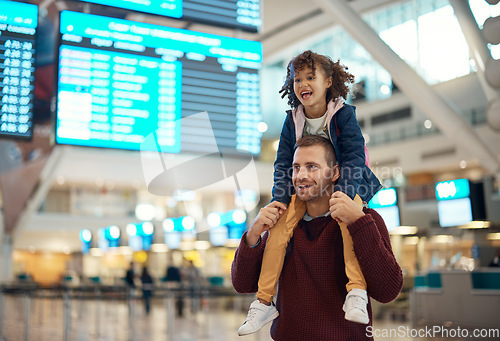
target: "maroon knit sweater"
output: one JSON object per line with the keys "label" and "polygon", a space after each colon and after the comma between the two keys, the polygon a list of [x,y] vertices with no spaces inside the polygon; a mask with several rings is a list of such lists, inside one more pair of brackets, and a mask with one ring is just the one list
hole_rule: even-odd
{"label": "maroon knit sweater", "polygon": [[[271,337],[277,341],[315,341],[372,340],[366,334],[366,325],[346,321],[342,307],[347,293],[345,286],[348,281],[345,271],[341,233],[337,223],[330,216],[317,218],[309,222],[302,220],[296,229],[287,249],[283,270],[279,279],[276,305],[280,315],[271,325]],[[364,209],[366,215],[348,226],[354,245],[354,250],[368,286],[368,295],[380,302],[386,303],[395,299],[401,289],[403,282],[402,272],[393,255],[387,228],[379,214],[370,209]],[[245,233],[236,252],[231,271],[233,286],[238,293],[257,293],[261,263],[267,238],[267,232],[258,246],[251,248],[245,244]],[[368,308],[371,326],[372,317],[371,304]]]}

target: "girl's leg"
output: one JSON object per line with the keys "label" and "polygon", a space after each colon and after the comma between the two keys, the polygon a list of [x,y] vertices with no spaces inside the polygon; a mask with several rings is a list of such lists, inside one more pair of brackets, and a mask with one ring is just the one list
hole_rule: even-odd
{"label": "girl's leg", "polygon": [[[354,253],[353,244],[352,238],[347,228],[347,224],[339,223],[342,235],[344,250],[345,271],[349,281],[346,285],[346,288],[349,293],[353,288],[365,290],[367,289],[366,281],[363,275],[356,257]],[[354,199],[354,200],[358,205],[361,209],[363,207],[363,203],[358,194]]]}
{"label": "girl's leg", "polygon": [[[264,252],[258,286],[259,288],[257,295],[258,299],[251,304],[247,318],[243,324],[238,330],[239,336],[251,334],[258,331],[265,325],[275,319],[279,314],[276,308],[272,302],[277,290],[277,282],[281,273],[288,243],[298,222],[301,220],[305,212],[305,204],[294,195],[284,215],[280,218],[275,226],[271,228]],[[261,300],[265,301],[269,304],[260,303]]]}
{"label": "girl's leg", "polygon": [[[346,287],[348,293],[345,300],[343,307],[345,314],[345,319],[351,321],[364,324],[369,324],[369,318],[367,310],[368,297],[367,296],[367,285],[354,252],[352,238],[347,228],[346,224],[341,223],[340,226],[343,240],[345,271],[349,280]],[[363,206],[362,201],[358,195],[353,199],[360,208]]]}
{"label": "girl's leg", "polygon": [[259,289],[256,297],[271,303],[277,291],[277,282],[282,270],[287,246],[295,228],[304,215],[305,211],[305,204],[293,194],[291,202],[284,214],[270,231],[263,257],[260,275],[258,285]]}

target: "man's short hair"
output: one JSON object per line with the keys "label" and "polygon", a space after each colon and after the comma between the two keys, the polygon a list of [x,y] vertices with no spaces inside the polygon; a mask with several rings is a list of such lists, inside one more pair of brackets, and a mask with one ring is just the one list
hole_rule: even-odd
{"label": "man's short hair", "polygon": [[300,147],[308,147],[317,145],[322,146],[325,153],[325,159],[327,163],[333,168],[337,163],[336,155],[332,143],[328,139],[322,136],[316,135],[309,135],[301,137],[296,143],[295,146],[295,150]]}

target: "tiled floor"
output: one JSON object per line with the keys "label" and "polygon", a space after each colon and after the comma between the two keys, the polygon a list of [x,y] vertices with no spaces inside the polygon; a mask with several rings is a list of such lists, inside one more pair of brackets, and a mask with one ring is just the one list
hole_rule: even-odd
{"label": "tiled floor", "polygon": [[[258,333],[244,337],[237,337],[236,330],[245,318],[245,310],[253,297],[245,297],[234,300],[230,298],[216,298],[203,300],[197,313],[191,313],[188,300],[185,305],[184,317],[180,318],[167,314],[167,307],[169,303],[166,299],[154,299],[150,315],[145,314],[142,300],[132,301],[132,308],[129,313],[127,302],[118,300],[97,301],[91,300],[72,301],[69,315],[65,314],[64,305],[62,299],[30,299],[29,314],[25,314],[26,301],[24,297],[5,296],[1,332],[5,341],[53,341],[57,340],[86,341],[212,341],[265,341],[272,340],[269,336],[269,324]],[[381,336],[384,330],[405,328],[410,327],[407,322],[391,322],[375,321],[374,328]],[[375,340],[393,340],[397,341],[418,340],[479,340],[460,338],[446,338],[379,337]],[[25,320],[29,318],[28,338],[26,336]],[[65,322],[69,318],[70,328],[65,330]],[[173,326],[167,321],[174,318]]]}
{"label": "tiled floor", "polygon": [[[192,313],[189,300],[185,301],[184,317],[167,316],[167,299],[154,299],[150,315],[146,315],[142,300],[132,301],[131,317],[127,302],[115,300],[111,301],[71,301],[70,327],[67,340],[84,341],[161,341],[218,341],[231,340],[264,341],[271,340],[269,336],[269,328],[265,328],[255,335],[244,337],[238,337],[236,331],[245,318],[245,312],[240,309],[236,313],[234,301],[224,298],[215,298],[202,301],[197,313]],[[65,322],[68,318],[65,313],[62,299],[30,299],[30,314],[25,314],[26,302],[24,297],[5,296],[3,315],[2,333],[5,341],[44,341],[65,340]],[[252,300],[248,297],[238,302],[241,307]],[[168,317],[174,318],[173,328],[169,329]],[[28,316],[29,322],[28,337],[26,340],[26,320]]]}

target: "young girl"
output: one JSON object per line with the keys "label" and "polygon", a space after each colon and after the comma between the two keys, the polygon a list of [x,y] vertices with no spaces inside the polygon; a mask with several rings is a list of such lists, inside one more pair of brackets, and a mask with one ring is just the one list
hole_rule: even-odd
{"label": "young girl", "polygon": [[[287,246],[294,229],[305,214],[305,204],[294,196],[291,172],[295,141],[306,135],[321,135],[331,140],[340,166],[341,175],[335,186],[335,191],[343,191],[362,208],[363,201],[368,202],[382,186],[366,164],[364,139],[355,116],[354,107],[344,103],[350,90],[348,85],[354,83],[354,76],[347,72],[347,68],[325,56],[309,51],[305,51],[294,58],[288,63],[286,80],[281,90],[283,97],[288,96],[288,103],[294,110],[288,111],[282,131],[275,163],[273,194],[273,201],[279,201],[289,208],[284,212],[280,212],[280,218],[276,225],[270,230],[263,258],[256,301],[252,303],[245,322],[238,330],[238,335],[246,335],[256,332],[279,315],[273,303],[273,297],[276,293],[278,279],[281,273]],[[366,308],[368,300],[366,289],[366,283],[354,253],[352,239],[347,229],[347,225],[338,220],[341,229],[344,246],[344,258],[349,281],[346,285],[347,294],[343,308],[347,320],[359,323],[367,324],[369,320]]]}

